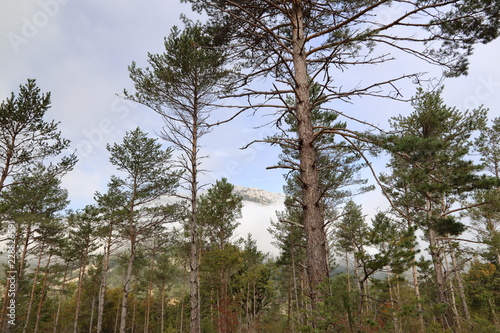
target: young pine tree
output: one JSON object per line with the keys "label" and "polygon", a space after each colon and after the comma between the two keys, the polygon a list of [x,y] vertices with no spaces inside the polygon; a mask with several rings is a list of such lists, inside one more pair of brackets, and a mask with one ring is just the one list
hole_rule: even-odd
{"label": "young pine tree", "polygon": [[119,332],[124,333],[126,330],[129,299],[132,288],[132,275],[137,253],[138,244],[162,227],[162,224],[173,220],[172,208],[153,203],[162,196],[173,193],[177,186],[180,172],[171,170],[171,149],[164,150],[156,140],[149,137],[138,128],[125,135],[122,143],[118,144],[108,145],[107,148],[110,153],[110,161],[125,176],[121,177],[113,176],[112,181],[118,184],[117,189],[124,198],[126,214],[121,227],[124,237],[128,242],[127,265],[123,281],[123,296],[121,305],[120,324]]}

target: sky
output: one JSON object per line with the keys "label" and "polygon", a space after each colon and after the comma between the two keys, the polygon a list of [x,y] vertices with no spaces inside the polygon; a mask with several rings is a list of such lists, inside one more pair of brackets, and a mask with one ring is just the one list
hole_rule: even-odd
{"label": "sky", "polygon": [[[145,0],[141,1],[97,0],[2,0],[0,4],[0,101],[4,99],[30,78],[36,79],[41,91],[52,93],[52,107],[47,114],[48,118],[57,120],[63,136],[71,141],[71,151],[76,151],[79,161],[73,171],[64,177],[63,186],[68,189],[72,208],[80,208],[91,203],[95,191],[105,192],[110,175],[116,172],[108,160],[109,156],[105,148],[107,143],[120,142],[127,131],[140,127],[152,136],[161,129],[161,119],[149,109],[120,98],[124,89],[133,90],[127,67],[135,60],[140,67],[147,66],[147,52],[158,53],[163,51],[163,39],[174,25],[182,26],[180,14],[195,18],[189,6],[176,0]],[[261,116],[242,115],[229,125],[220,126],[207,136],[204,142],[203,153],[211,157],[204,161],[205,179],[208,183],[225,176],[233,184],[264,189],[273,192],[281,192],[283,183],[282,171],[265,169],[277,161],[278,150],[274,147],[255,145],[246,150],[238,149],[251,141],[272,134],[268,127],[254,128],[268,120]],[[468,77],[446,79],[444,95],[445,103],[464,109],[484,105],[490,109],[490,117],[500,117],[500,65],[497,60],[500,53],[500,40],[487,45],[479,45],[471,58],[471,65]],[[379,101],[355,100],[353,104],[345,108],[352,115],[385,127],[388,117],[411,112],[411,105]],[[378,189],[365,195],[360,199],[368,212],[387,207]],[[347,79],[357,83],[386,71],[384,67],[354,71],[345,74]],[[385,161],[373,161],[378,173],[383,171]],[[417,64],[409,62],[398,62],[398,69],[405,70],[407,66]],[[415,88],[411,86],[404,91],[411,96]],[[394,13],[379,13],[381,19]],[[226,110],[220,110],[220,117],[224,118]]]}

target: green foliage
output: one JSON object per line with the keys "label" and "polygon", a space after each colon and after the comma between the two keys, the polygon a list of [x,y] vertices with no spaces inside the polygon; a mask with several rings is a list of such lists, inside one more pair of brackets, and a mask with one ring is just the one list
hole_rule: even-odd
{"label": "green foliage", "polygon": [[100,226],[99,210],[94,206],[88,205],[81,210],[75,211],[69,211],[67,216],[69,231],[68,245],[72,252],[71,256],[83,262],[81,263],[88,264],[87,256],[94,251],[101,245],[97,241],[97,231]]}
{"label": "green foliage", "polygon": [[126,90],[124,95],[128,98],[148,106],[162,115],[170,114],[170,120],[177,118],[181,112],[198,112],[200,117],[197,121],[204,122],[206,118],[205,112],[207,107],[222,93],[230,90],[232,80],[230,77],[231,71],[225,68],[227,60],[225,52],[219,48],[214,48],[214,41],[212,36],[205,31],[200,24],[188,24],[183,31],[174,26],[164,43],[165,52],[161,54],[148,54],[148,61],[150,66],[143,69],[137,67],[135,62],[129,67],[130,77],[134,82],[136,94],[129,94]]}
{"label": "green foliage", "polygon": [[0,214],[2,222],[11,221],[15,221],[17,225],[17,232],[21,233],[28,228],[30,229],[27,236],[30,237],[37,227],[45,221],[53,218],[68,205],[69,201],[67,200],[68,194],[67,190],[61,188],[61,180],[51,176],[51,172],[46,167],[41,164],[37,164],[33,166],[31,171],[16,175],[13,179],[13,184],[8,187],[2,194],[0,198]]}
{"label": "green foliage", "polygon": [[438,235],[442,236],[453,235],[459,235],[466,231],[467,227],[462,223],[455,220],[457,219],[453,216],[448,216],[440,218],[431,218],[430,226],[436,231]]}
{"label": "green foliage", "polygon": [[471,306],[471,310],[479,315],[482,314],[492,314],[493,311],[496,311],[496,305],[500,295],[500,290],[499,285],[500,279],[500,275],[496,266],[491,263],[484,263],[477,261],[473,261],[469,270],[464,276],[464,280],[466,283],[466,291],[468,295],[468,301]]}
{"label": "green foliage", "polygon": [[178,183],[180,172],[170,171],[172,166],[170,161],[172,154],[172,149],[163,150],[160,144],[156,142],[156,139],[148,138],[147,135],[138,128],[127,133],[121,144],[106,145],[110,155],[110,162],[117,167],[117,169],[125,173],[125,179],[116,178],[112,179],[112,184],[120,184],[123,192],[130,200],[134,200],[135,204],[145,204],[163,195],[172,193]]}
{"label": "green foliage", "polygon": [[482,162],[485,169],[498,178],[500,177],[500,117],[496,117],[498,118],[493,119],[491,127],[486,126],[482,127],[480,131],[480,135],[476,138],[474,142],[476,150],[480,153]]}
{"label": "green foliage", "polygon": [[476,227],[479,239],[487,245],[487,250],[482,254],[489,261],[499,264],[500,252],[500,234],[498,222],[500,221],[500,189],[498,185],[500,173],[500,118],[494,118],[491,126],[482,128],[479,136],[474,142],[476,151],[479,152],[484,170],[488,172],[495,177],[496,185],[490,189],[481,189],[476,191],[472,199],[476,207],[472,208],[468,213],[472,220],[473,226]]}
{"label": "green foliage", "polygon": [[[43,94],[37,86],[35,80],[29,79],[25,85],[20,85],[18,96],[13,94],[0,104],[0,150],[4,153],[0,154],[0,193],[7,184],[7,177],[18,176],[33,167],[37,168],[39,163],[46,162],[49,158],[57,156],[69,146],[70,141],[61,137],[61,133],[57,130],[58,124],[54,121],[47,122],[44,118],[51,104],[50,93]],[[72,169],[77,160],[75,155],[71,155],[62,158],[60,162],[55,165],[50,164],[47,169],[51,176],[65,173]]]}
{"label": "green foliage", "polygon": [[362,213],[361,206],[356,204],[351,200],[346,203],[341,221],[336,226],[336,243],[339,249],[345,252],[358,252],[363,251],[363,246],[366,245],[366,238],[368,230],[368,227],[365,221],[365,217]]}
{"label": "green foliage", "polygon": [[474,318],[471,324],[471,328],[470,332],[473,333],[497,333],[499,328],[486,319],[482,318]]}
{"label": "green foliage", "polygon": [[482,167],[467,158],[472,146],[471,136],[474,132],[484,126],[486,117],[486,110],[479,108],[471,111],[461,112],[454,108],[446,106],[440,96],[442,89],[432,92],[425,92],[419,88],[413,104],[415,111],[407,117],[399,116],[391,119],[391,125],[395,133],[383,138],[382,146],[393,154],[389,166],[394,172],[393,176],[382,178],[389,185],[397,185],[397,189],[388,190],[389,194],[403,205],[422,208],[420,212],[425,211],[427,216],[417,212],[413,212],[413,220],[431,228],[439,229],[442,234],[449,232],[456,235],[464,230],[463,225],[447,214],[448,207],[463,200],[472,190],[491,187],[493,183],[487,177],[477,174]]}
{"label": "green foliage", "polygon": [[225,246],[230,243],[235,231],[239,224],[237,221],[241,217],[242,201],[242,197],[233,193],[234,186],[226,181],[228,180],[223,178],[215,183],[212,187],[208,189],[207,193],[201,195],[198,200],[198,211],[197,211],[202,238],[207,238],[208,246],[212,248],[224,249]]}
{"label": "green foliage", "polygon": [[375,253],[367,263],[367,267],[374,271],[383,269],[385,267],[390,267],[390,271],[394,274],[403,274],[410,266],[414,258],[416,245],[415,228],[403,226],[400,222],[390,219],[386,214],[378,212],[372,220],[372,225],[369,231],[368,237],[369,241],[369,245],[377,249],[378,253]]}

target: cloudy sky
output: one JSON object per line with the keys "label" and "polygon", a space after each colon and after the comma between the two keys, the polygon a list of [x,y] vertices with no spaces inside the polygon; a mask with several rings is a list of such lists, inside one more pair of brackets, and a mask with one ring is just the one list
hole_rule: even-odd
{"label": "cloudy sky", "polygon": [[[182,13],[194,18],[188,6],[176,0],[145,0],[141,1],[95,0],[2,0],[0,6],[0,101],[31,77],[36,79],[41,90],[52,92],[52,107],[47,116],[61,122],[60,128],[64,136],[72,141],[71,149],[76,150],[80,160],[75,170],[64,178],[64,186],[69,190],[73,208],[79,208],[91,202],[95,190],[104,191],[109,177],[115,171],[109,163],[105,144],[122,140],[125,132],[139,126],[153,135],[161,126],[161,119],[149,109],[124,101],[119,95],[126,88],[132,88],[126,67],[135,61],[142,67],[146,66],[147,52],[158,53],[163,50],[163,39],[174,25],[182,26],[179,18]],[[256,146],[244,151],[237,149],[253,139],[270,134],[267,128],[254,129],[255,125],[267,121],[259,117],[242,116],[229,125],[218,128],[205,139],[205,153],[210,156],[205,165],[208,181],[225,176],[234,184],[277,192],[282,190],[283,179],[280,171],[264,169],[277,161],[277,151],[272,147]],[[491,117],[500,116],[500,67],[498,60],[500,45],[499,41],[484,46],[478,46],[473,57],[469,76],[445,81],[445,103],[464,109],[483,104],[491,109]],[[384,126],[387,116],[411,112],[410,105],[358,101],[349,108],[358,117]],[[363,200],[369,210],[384,206],[377,191],[369,194]],[[377,71],[367,72],[348,72],[350,80],[361,82],[364,76],[377,75]],[[378,171],[383,171],[383,163],[377,163]],[[400,68],[415,64],[399,63]]]}

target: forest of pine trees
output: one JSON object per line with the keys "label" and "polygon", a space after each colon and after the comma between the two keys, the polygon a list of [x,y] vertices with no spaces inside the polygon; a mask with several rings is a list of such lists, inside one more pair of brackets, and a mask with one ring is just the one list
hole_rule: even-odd
{"label": "forest of pine trees", "polygon": [[[464,111],[445,103],[442,85],[424,86],[419,69],[405,64],[405,72],[359,84],[352,89],[338,84],[337,77],[356,66],[371,66],[396,60],[401,53],[440,68],[447,77],[467,75],[469,57],[476,43],[487,43],[499,36],[500,2],[457,0],[445,1],[246,1],[186,0],[206,21],[195,23],[184,17],[185,28],[174,27],[165,39],[163,53],[148,53],[148,68],[132,62],[128,69],[134,91],[123,91],[123,98],[144,105],[163,119],[154,136],[138,127],[124,134],[121,142],[107,143],[108,164],[115,169],[104,191],[95,190],[94,201],[70,210],[69,194],[61,183],[79,161],[50,113],[51,95],[30,78],[0,104],[0,222],[1,240],[0,332],[136,333],[369,332],[500,332],[500,118],[492,118],[484,107]],[[225,177],[210,184],[203,184],[205,135],[230,125],[235,116],[267,110],[274,136],[258,137],[247,144],[271,144],[282,150],[270,168],[284,170],[284,210],[275,213],[270,229],[278,255],[271,255],[258,249],[255,234],[240,238],[235,232],[242,217],[243,199]],[[402,112],[391,116],[386,129],[362,121],[361,115],[344,115],[341,104],[360,97],[398,101]],[[366,210],[358,196],[371,191],[390,208],[373,213]],[[374,19],[378,10],[391,7],[396,3],[405,7],[383,23]],[[405,80],[414,85],[414,96],[402,96],[397,86]],[[226,108],[226,118],[213,123],[212,110]],[[374,168],[374,160],[386,163],[383,171]],[[364,129],[349,127],[356,120]]]}

